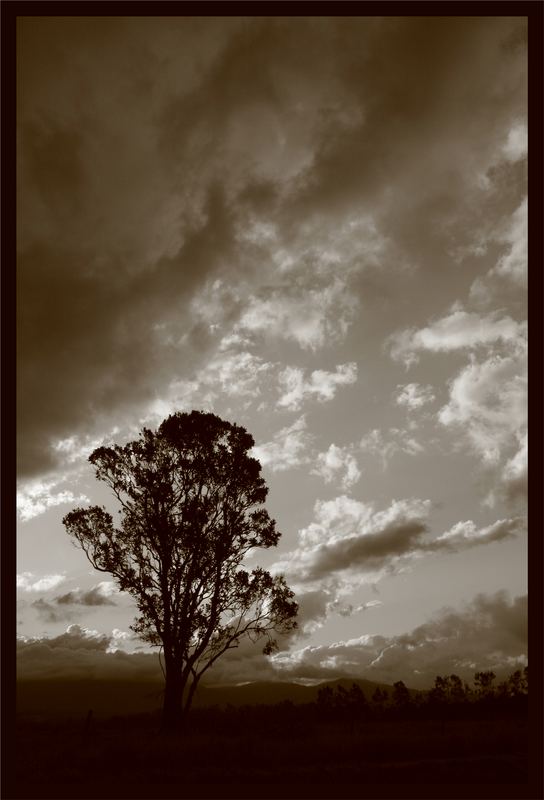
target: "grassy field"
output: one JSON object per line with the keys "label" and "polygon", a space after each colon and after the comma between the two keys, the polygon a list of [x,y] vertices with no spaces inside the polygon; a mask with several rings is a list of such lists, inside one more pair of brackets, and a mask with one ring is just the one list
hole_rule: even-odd
{"label": "grassy field", "polygon": [[251,794],[251,787],[273,787],[280,784],[321,787],[321,796],[340,797],[339,786],[350,784],[363,787],[369,784],[521,784],[527,782],[527,726],[524,718],[467,720],[384,720],[353,723],[313,720],[293,707],[283,720],[280,715],[259,717],[254,708],[244,719],[244,712],[195,711],[191,728],[173,739],[162,736],[158,730],[158,718],[153,715],[99,719],[86,726],[84,720],[54,720],[18,719],[16,748],[17,770],[17,797],[119,797],[223,796],[229,794],[229,787],[248,787],[247,796],[266,796]]}

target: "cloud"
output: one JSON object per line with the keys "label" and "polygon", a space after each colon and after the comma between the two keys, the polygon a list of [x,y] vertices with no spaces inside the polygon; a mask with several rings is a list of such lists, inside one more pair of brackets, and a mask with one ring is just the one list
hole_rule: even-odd
{"label": "cloud", "polygon": [[162,676],[157,655],[148,653],[128,653],[123,651],[120,646],[130,635],[115,628],[111,635],[102,634],[73,623],[67,628],[66,632],[56,637],[18,640],[17,647],[17,680],[79,679],[160,680]]}
{"label": "cloud", "polygon": [[316,466],[311,470],[311,474],[317,475],[323,478],[326,483],[331,483],[338,479],[343,489],[347,490],[359,481],[361,474],[356,460],[352,453],[350,447],[341,447],[331,444],[327,450],[318,454],[316,460]]}
{"label": "cloud", "polygon": [[251,298],[236,327],[241,333],[260,334],[267,337],[295,341],[301,348],[315,352],[320,348],[343,339],[354,316],[358,301],[347,289],[346,285],[343,281],[336,279],[321,288],[310,288],[305,285],[298,286],[290,283],[281,288],[262,290],[260,296]]}
{"label": "cloud", "polygon": [[385,576],[398,573],[413,566],[422,558],[461,552],[477,546],[499,542],[519,535],[526,531],[526,521],[522,516],[502,519],[480,528],[472,520],[460,521],[439,536],[432,536],[429,518],[432,501],[414,498],[392,501],[389,507],[377,512],[373,505],[342,495],[332,500],[316,502],[314,509],[315,520],[298,532],[297,547],[280,558],[272,567],[274,572],[284,574],[292,588],[314,600],[316,617],[312,620],[306,612],[306,629],[315,629],[321,625],[327,615],[342,608],[348,613],[354,613],[353,605],[346,603],[346,598],[362,585],[374,585]]}
{"label": "cloud", "polygon": [[385,471],[390,460],[398,453],[414,456],[424,451],[424,447],[407,431],[393,427],[384,432],[380,429],[374,429],[362,437],[359,444],[361,451],[379,457],[382,463],[382,467]]}
{"label": "cloud", "polygon": [[36,611],[40,619],[41,619],[48,623],[56,623],[70,621],[79,615],[76,610],[75,614],[73,609],[68,609],[64,607],[59,607],[43,598],[39,598],[31,603],[31,607]]}
{"label": "cloud", "polygon": [[511,453],[512,448],[517,448],[524,435],[527,422],[527,397],[526,352],[521,346],[514,354],[505,356],[494,355],[483,361],[474,361],[460,371],[450,384],[450,395],[448,403],[439,410],[438,417],[441,424],[456,431],[485,464],[496,465]]}
{"label": "cloud", "polygon": [[253,457],[259,461],[263,467],[267,467],[275,472],[288,470],[306,464],[309,458],[308,451],[313,436],[307,432],[307,423],[303,414],[290,426],[284,428],[277,432],[271,441],[253,447],[252,452]]}
{"label": "cloud", "polygon": [[400,406],[405,406],[410,410],[418,409],[434,401],[435,397],[433,387],[429,385],[423,385],[416,383],[411,383],[404,385],[398,385],[395,400],[396,404]]}
{"label": "cloud", "polygon": [[501,484],[498,490],[503,492],[508,502],[524,501],[526,500],[528,488],[528,436],[526,431],[523,435],[519,435],[519,448],[511,458],[507,461],[502,470],[501,476]]}
{"label": "cloud", "polygon": [[524,518],[515,518],[499,520],[488,526],[478,529],[475,523],[471,520],[457,523],[450,529],[432,541],[425,549],[432,550],[448,549],[454,552],[485,543],[498,542],[517,535],[527,530]]}
{"label": "cloud", "polygon": [[418,499],[393,501],[387,510],[376,512],[373,505],[341,495],[333,500],[316,502],[314,509],[316,521],[299,531],[297,548],[273,566],[276,572],[283,572],[298,584],[319,582],[339,575],[348,582],[352,580],[354,584],[375,582],[376,575],[393,564],[396,557],[414,550],[428,530],[428,518],[431,501]]}
{"label": "cloud", "polygon": [[[355,677],[390,683],[400,679],[413,688],[431,688],[435,676],[455,673],[470,681],[475,671],[492,669],[500,678],[527,663],[527,595],[510,599],[506,592],[500,591],[493,595],[480,594],[461,609],[444,608],[409,633],[388,637],[367,633],[355,639],[282,651],[269,659],[262,655],[261,648],[246,641],[220,659],[209,675],[210,682],[221,684],[260,680],[335,679],[339,677]],[[17,639],[17,672],[19,680],[75,679],[162,680],[158,657],[150,653],[127,653],[121,647],[130,635],[116,629],[107,635],[76,625],[70,625],[65,633],[53,638]],[[314,617],[326,598],[307,594],[305,599]]]}
{"label": "cloud", "polygon": [[462,609],[445,608],[409,633],[390,637],[366,634],[358,638],[326,645],[310,646],[273,656],[273,662],[284,679],[358,677],[391,684],[402,679],[411,688],[431,688],[436,675],[457,674],[465,680],[471,682],[476,671],[491,669],[501,678],[527,663],[527,596],[515,597],[512,601],[506,592],[500,591],[493,595],[478,595]]}
{"label": "cloud", "polygon": [[314,370],[307,381],[304,377],[304,370],[296,367],[286,367],[279,375],[279,382],[284,392],[278,401],[278,407],[294,411],[299,410],[303,403],[305,398],[315,396],[319,401],[324,402],[333,399],[339,386],[354,384],[357,379],[357,366],[355,362],[338,365],[333,373],[323,370]]}
{"label": "cloud", "polygon": [[[22,20],[17,74],[25,89],[18,98],[18,347],[18,466],[23,475],[38,475],[58,468],[62,457],[51,445],[72,436],[95,436],[115,419],[132,424],[176,381],[191,381],[219,338],[234,334],[293,342],[312,353],[345,336],[357,312],[360,270],[396,267],[395,252],[415,263],[426,233],[458,220],[460,196],[468,213],[479,205],[482,193],[475,180],[504,141],[506,158],[517,158],[522,137],[512,124],[524,118],[526,76],[525,19],[463,20],[446,30],[440,20],[416,19],[302,20],[255,18],[161,20],[151,27],[138,18],[96,19],[90,26],[77,19],[31,18]],[[235,287],[215,318],[192,301],[218,280]]]}
{"label": "cloud", "polygon": [[525,198],[513,215],[509,222],[496,236],[497,241],[508,246],[507,252],[501,256],[495,267],[490,271],[489,275],[504,277],[523,288],[527,286],[527,259],[528,237],[528,221],[527,198]]}
{"label": "cloud", "polygon": [[526,323],[519,323],[509,317],[500,317],[498,312],[491,313],[486,316],[473,312],[454,310],[447,316],[420,330],[412,329],[399,332],[390,337],[390,350],[392,359],[405,362],[406,367],[418,362],[420,351],[437,352],[449,352],[461,349],[473,349],[496,343],[515,343],[526,336]]}
{"label": "cloud", "polygon": [[55,588],[66,580],[65,574],[50,574],[39,577],[33,573],[28,571],[17,575],[17,588],[25,592],[34,592],[47,591]]}
{"label": "cloud", "polygon": [[513,163],[526,158],[528,153],[528,131],[525,121],[520,120],[515,122],[508,132],[507,138],[501,149],[502,155],[509,161]]}
{"label": "cloud", "polygon": [[55,603],[59,605],[80,605],[92,607],[106,605],[117,605],[111,597],[119,592],[114,583],[110,581],[103,581],[83,592],[80,588],[54,598]]}
{"label": "cloud", "polygon": [[68,489],[58,490],[63,481],[53,480],[45,481],[40,479],[21,483],[17,493],[17,510],[20,519],[25,522],[44,513],[50,508],[65,504],[80,503],[86,503],[90,502],[89,498],[84,494],[76,495]]}

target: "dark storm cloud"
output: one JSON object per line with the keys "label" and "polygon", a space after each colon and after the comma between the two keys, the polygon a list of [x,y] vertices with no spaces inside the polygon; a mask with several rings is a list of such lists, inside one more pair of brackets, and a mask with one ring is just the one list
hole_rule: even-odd
{"label": "dark storm cloud", "polygon": [[[429,522],[430,502],[415,499],[395,501],[384,511],[376,512],[373,507],[343,495],[329,501],[318,501],[315,506],[315,521],[299,532],[299,548],[285,555],[274,567],[276,572],[284,572],[294,584],[321,584],[321,590],[328,589],[338,593],[345,586],[365,580],[372,574],[393,574],[423,557],[436,554],[459,553],[480,545],[497,543],[521,534],[527,529],[524,517],[502,519],[480,528],[471,520],[456,523],[452,528],[431,539]],[[316,622],[323,616],[324,608],[316,608]]]}
{"label": "dark storm cloud", "polygon": [[311,575],[312,579],[321,578],[332,573],[347,570],[353,570],[360,566],[370,569],[388,564],[393,557],[416,549],[418,541],[428,528],[425,523],[418,521],[404,521],[394,523],[380,531],[350,538],[326,545],[317,550]]}
{"label": "dark storm cloud", "polygon": [[113,606],[117,604],[109,596],[104,594],[98,585],[87,591],[72,591],[54,598],[54,602],[59,605],[69,605],[98,606],[108,605]]}
{"label": "dark storm cloud", "polygon": [[183,317],[193,288],[230,252],[230,237],[228,217],[220,192],[210,192],[207,221],[189,236],[177,257],[161,259],[152,272],[122,277],[122,266],[113,262],[100,274],[90,274],[84,267],[87,254],[60,251],[58,244],[37,246],[19,255],[18,292],[23,301],[18,309],[18,345],[21,358],[18,374],[18,412],[21,435],[19,439],[19,464],[23,474],[39,473],[54,465],[54,454],[50,448],[51,440],[78,430],[91,431],[98,420],[114,409],[119,420],[135,400],[152,399],[157,389],[167,377],[174,361],[180,359],[187,365],[196,360],[195,352],[206,345],[206,335],[188,321],[185,331],[190,337],[182,350],[162,345],[152,326],[155,321],[173,316]]}
{"label": "dark storm cloud", "polygon": [[[269,282],[268,266],[240,238],[255,213],[278,224],[282,243],[297,235],[303,218],[328,213],[332,226],[351,204],[383,216],[404,241],[408,257],[417,251],[419,233],[447,220],[467,192],[463,176],[486,168],[497,145],[488,130],[504,131],[523,105],[522,55],[503,44],[522,31],[524,22],[501,19],[221,19],[213,20],[24,18],[19,23],[18,118],[18,357],[19,468],[23,475],[37,474],[56,466],[51,441],[76,433],[89,434],[131,418],[173,378],[188,377],[211,343],[208,329],[191,318],[190,300],[211,276],[246,277],[250,294]],[[234,320],[244,304],[234,300],[224,314]]]}
{"label": "dark storm cloud", "polygon": [[470,203],[470,184],[479,170],[486,171],[514,118],[524,114],[526,87],[523,76],[525,65],[524,52],[507,45],[512,36],[524,37],[527,23],[520,19],[428,18],[403,18],[366,25],[364,20],[337,27],[336,68],[352,92],[353,104],[362,108],[361,124],[346,128],[341,136],[336,127],[321,141],[311,168],[301,183],[296,203],[301,211],[320,213],[355,202],[372,202],[373,209],[387,217],[389,230],[394,230],[409,254],[415,257],[433,232],[429,223],[435,222],[434,234],[443,235],[443,225],[460,214],[459,201]]}

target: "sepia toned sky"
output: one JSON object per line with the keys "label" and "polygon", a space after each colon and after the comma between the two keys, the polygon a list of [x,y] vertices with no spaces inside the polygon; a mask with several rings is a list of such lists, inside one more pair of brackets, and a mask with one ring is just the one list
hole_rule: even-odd
{"label": "sepia toned sky", "polygon": [[278,547],[249,561],[285,575],[300,604],[299,629],[271,661],[247,644],[215,667],[215,680],[310,679],[351,675],[426,687],[439,672],[472,675],[475,668],[512,669],[526,662],[526,583],[527,131],[526,20],[520,17],[22,18],[18,22],[18,266],[18,622],[21,673],[28,676],[144,673],[156,664],[129,632],[134,606],[70,544],[60,519],[74,506],[110,502],[85,459],[100,443],[125,442],[176,410],[207,409],[249,429],[270,490],[267,506],[283,534]]}

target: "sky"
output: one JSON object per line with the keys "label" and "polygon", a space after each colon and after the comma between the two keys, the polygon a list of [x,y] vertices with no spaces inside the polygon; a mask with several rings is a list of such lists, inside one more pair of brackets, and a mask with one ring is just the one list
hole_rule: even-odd
{"label": "sky", "polygon": [[242,425],[251,433],[269,490],[267,507],[283,535],[277,548],[255,554],[250,563],[284,575],[299,603],[299,628],[279,641],[280,651],[270,659],[249,643],[227,655],[210,672],[210,681],[313,680],[349,675],[425,688],[441,673],[471,676],[476,669],[512,670],[526,663],[527,653],[527,322],[527,76],[525,17],[23,18],[18,19],[17,298],[18,625],[19,673],[23,678],[158,674],[157,659],[129,632],[135,606],[70,543],[61,519],[73,507],[112,503],[86,458],[100,444],[127,442],[175,411],[205,410]]}

